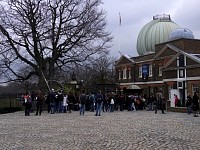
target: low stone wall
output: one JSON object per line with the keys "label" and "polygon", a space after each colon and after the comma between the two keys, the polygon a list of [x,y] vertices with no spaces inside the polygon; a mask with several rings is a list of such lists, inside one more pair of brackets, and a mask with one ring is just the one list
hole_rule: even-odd
{"label": "low stone wall", "polygon": [[175,112],[187,113],[187,108],[185,107],[169,107],[168,111]]}

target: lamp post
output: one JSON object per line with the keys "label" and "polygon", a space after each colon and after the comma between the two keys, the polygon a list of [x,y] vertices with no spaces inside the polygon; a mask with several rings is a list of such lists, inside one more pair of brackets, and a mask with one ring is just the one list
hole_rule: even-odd
{"label": "lamp post", "polygon": [[70,85],[72,85],[74,93],[75,94],[76,87],[77,85],[76,76],[74,72],[73,71],[71,78]]}

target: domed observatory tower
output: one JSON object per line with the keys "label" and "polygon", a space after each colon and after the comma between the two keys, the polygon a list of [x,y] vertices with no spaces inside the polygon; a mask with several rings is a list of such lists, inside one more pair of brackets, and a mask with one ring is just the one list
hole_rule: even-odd
{"label": "domed observatory tower", "polygon": [[194,35],[193,35],[192,31],[188,30],[190,29],[184,28],[181,28],[177,29],[171,32],[169,36],[169,41],[173,41],[174,40],[183,38],[188,39],[194,39]]}
{"label": "domed observatory tower", "polygon": [[168,41],[170,33],[176,29],[180,28],[181,27],[171,20],[170,15],[165,15],[159,15],[153,16],[153,20],[148,23],[143,27],[139,33],[137,41],[137,51],[139,55],[143,55],[155,52],[155,45],[166,42]]}

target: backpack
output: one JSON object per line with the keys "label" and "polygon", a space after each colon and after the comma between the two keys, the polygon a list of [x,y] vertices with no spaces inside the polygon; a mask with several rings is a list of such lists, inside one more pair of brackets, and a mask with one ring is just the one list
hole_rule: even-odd
{"label": "backpack", "polygon": [[85,104],[86,102],[86,95],[84,94],[82,94],[80,98],[80,102],[81,104]]}
{"label": "backpack", "polygon": [[97,103],[102,103],[103,99],[102,100],[102,95],[100,94],[98,94],[96,99]]}

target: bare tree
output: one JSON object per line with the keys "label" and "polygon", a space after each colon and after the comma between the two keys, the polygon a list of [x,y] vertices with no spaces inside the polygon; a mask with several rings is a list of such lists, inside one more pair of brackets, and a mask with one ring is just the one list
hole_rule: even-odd
{"label": "bare tree", "polygon": [[114,64],[116,60],[114,57],[106,56],[102,57],[101,57],[93,64],[93,68],[95,68],[96,72],[95,70],[96,82],[99,83],[113,83],[115,82],[114,77]]}
{"label": "bare tree", "polygon": [[77,74],[77,80],[78,82],[82,80],[83,80],[84,84],[84,88],[85,88],[87,92],[92,91],[94,91],[96,87],[96,84],[111,84],[115,83],[115,73],[114,66],[116,59],[116,58],[106,55],[102,56],[96,57],[95,61],[86,63],[85,62],[83,66],[77,66],[75,70],[74,69],[76,76]]}
{"label": "bare tree", "polygon": [[[6,77],[4,82],[13,81],[23,81],[29,79],[34,75],[38,76],[40,85],[44,84],[44,79],[49,80],[55,78],[55,71],[71,63],[81,63],[93,56],[108,52],[109,45],[108,44],[112,39],[109,33],[105,31],[106,25],[107,25],[105,19],[106,15],[105,11],[101,9],[102,0],[22,0],[7,0],[1,2],[0,13],[0,55],[2,72]],[[24,75],[20,71],[20,66],[27,67],[29,68]]]}

